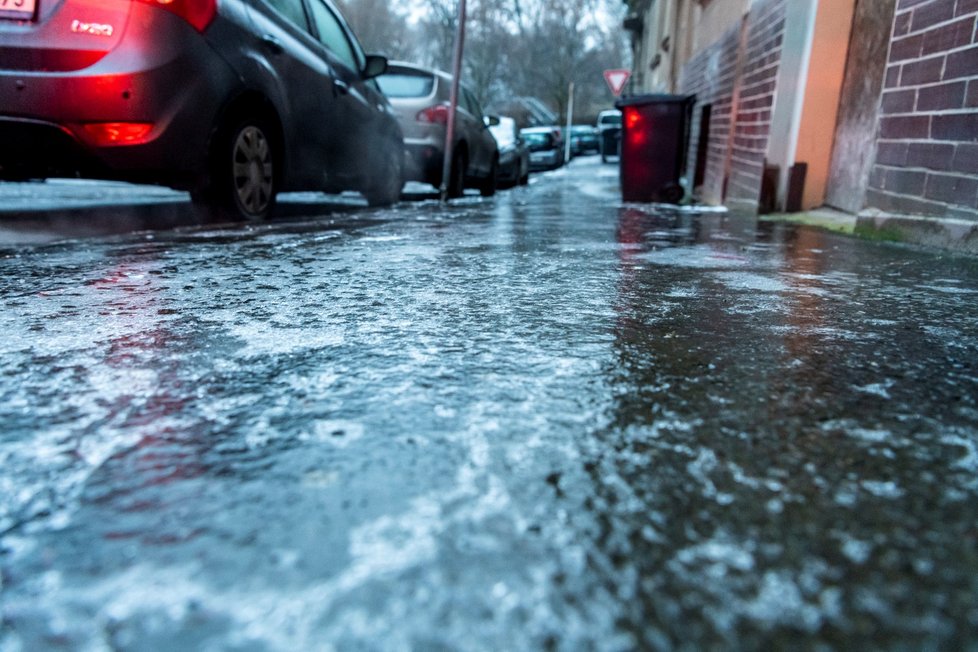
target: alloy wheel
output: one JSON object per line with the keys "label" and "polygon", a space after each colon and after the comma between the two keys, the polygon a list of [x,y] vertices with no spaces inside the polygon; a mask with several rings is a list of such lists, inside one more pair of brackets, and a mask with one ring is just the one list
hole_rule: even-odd
{"label": "alloy wheel", "polygon": [[272,153],[269,141],[261,129],[253,125],[247,125],[237,133],[232,150],[232,182],[236,201],[244,212],[255,217],[261,216],[267,209],[272,198],[273,182],[273,170]]}

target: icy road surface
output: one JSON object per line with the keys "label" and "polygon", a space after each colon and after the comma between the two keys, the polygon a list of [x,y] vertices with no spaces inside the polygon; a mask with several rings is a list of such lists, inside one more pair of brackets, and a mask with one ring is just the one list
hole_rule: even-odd
{"label": "icy road surface", "polygon": [[259,226],[215,226],[74,239],[0,249],[0,650],[414,650],[854,649],[976,649],[978,632],[978,265],[973,259],[848,239],[801,227],[774,226],[715,213],[699,215],[619,203],[613,167],[586,159],[487,201],[473,196],[446,207],[432,201],[275,220]]}

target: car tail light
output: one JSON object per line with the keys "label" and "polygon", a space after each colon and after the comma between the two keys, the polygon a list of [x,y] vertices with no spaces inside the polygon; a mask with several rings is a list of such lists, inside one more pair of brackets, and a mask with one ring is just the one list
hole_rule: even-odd
{"label": "car tail light", "polygon": [[197,31],[202,32],[209,26],[216,14],[217,8],[217,0],[138,0],[138,1],[163,8],[177,15],[194,27]]}
{"label": "car tail light", "polygon": [[83,125],[85,132],[100,146],[122,144],[131,144],[143,141],[152,129],[153,123],[140,123],[112,122],[110,123],[88,123]]}
{"label": "car tail light", "polygon": [[440,104],[429,107],[418,112],[416,118],[417,122],[445,125],[447,126],[449,110],[449,106],[445,104]]}

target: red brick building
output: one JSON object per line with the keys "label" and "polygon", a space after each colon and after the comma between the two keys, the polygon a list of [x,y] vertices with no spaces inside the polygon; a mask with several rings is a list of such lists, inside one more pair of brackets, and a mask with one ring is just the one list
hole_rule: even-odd
{"label": "red brick building", "polygon": [[882,96],[875,163],[870,178],[866,204],[889,212],[978,220],[978,30],[978,0],[899,0],[896,10]]}
{"label": "red brick building", "polygon": [[691,129],[688,183],[702,201],[752,210],[801,210],[827,205],[855,213],[868,208],[891,213],[978,221],[978,0],[628,0],[634,56],[632,93],[653,92],[695,93],[697,97]]}

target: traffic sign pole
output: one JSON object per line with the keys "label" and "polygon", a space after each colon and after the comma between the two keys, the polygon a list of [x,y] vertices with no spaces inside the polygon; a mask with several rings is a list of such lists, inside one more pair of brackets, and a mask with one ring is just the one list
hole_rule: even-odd
{"label": "traffic sign pole", "polygon": [[570,161],[571,155],[571,134],[573,117],[574,103],[574,82],[570,82],[569,87],[568,109],[567,114],[567,121],[565,139],[565,162]]}
{"label": "traffic sign pole", "polygon": [[[456,115],[465,33],[466,9],[466,0],[459,0],[457,21],[453,57],[452,82],[450,92],[449,109],[442,166],[442,178],[440,186],[440,197],[443,202],[447,200],[450,180],[451,168],[454,158],[454,135],[456,123]],[[464,189],[464,171],[462,173]]]}

